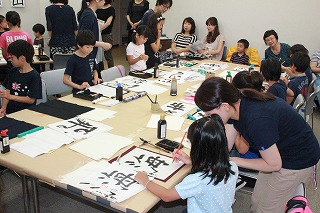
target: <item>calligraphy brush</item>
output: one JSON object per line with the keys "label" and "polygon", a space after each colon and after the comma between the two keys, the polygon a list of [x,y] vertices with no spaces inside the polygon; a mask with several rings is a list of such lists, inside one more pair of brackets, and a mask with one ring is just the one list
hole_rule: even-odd
{"label": "calligraphy brush", "polygon": [[169,153],[171,152],[161,147],[151,143],[148,141],[140,137],[139,137],[142,142],[141,146],[142,145],[147,144],[154,147],[159,149],[167,153]]}
{"label": "calligraphy brush", "polygon": [[[148,99],[152,102],[150,103],[154,103],[151,98],[150,98],[148,94],[147,95]],[[140,137],[140,139],[141,139],[141,138]]]}
{"label": "calligraphy brush", "polygon": [[[187,133],[188,132],[185,132],[181,141],[179,145],[179,146],[174,154],[178,152],[180,149],[185,137]],[[174,156],[173,159],[172,164],[174,162],[176,158]]]}

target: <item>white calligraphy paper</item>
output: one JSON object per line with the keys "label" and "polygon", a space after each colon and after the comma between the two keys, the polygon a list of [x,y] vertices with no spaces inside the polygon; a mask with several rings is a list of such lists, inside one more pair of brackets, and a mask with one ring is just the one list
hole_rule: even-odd
{"label": "white calligraphy paper", "polygon": [[116,135],[109,133],[101,133],[99,134],[91,137],[87,139],[81,141],[69,147],[71,149],[89,157],[95,160],[99,160],[103,158],[110,158],[118,151],[122,148],[129,145],[133,143],[131,139]]}
{"label": "white calligraphy paper", "polygon": [[220,69],[220,65],[218,64],[211,63],[207,62],[208,63],[203,63],[196,67],[202,69],[203,69],[210,72],[216,71]]}
{"label": "white calligraphy paper", "polygon": [[[169,115],[165,117],[165,119],[167,123],[167,129],[169,130],[180,131],[183,124],[185,120],[185,118],[176,116],[169,116]],[[152,114],[148,123],[146,127],[151,128],[157,128],[157,125],[160,118],[160,115],[158,114]]]}
{"label": "white calligraphy paper", "polygon": [[182,162],[172,162],[172,157],[161,155],[154,152],[136,147],[129,152],[122,156],[118,161],[119,164],[124,165],[131,167],[134,171],[143,171],[154,177],[163,181],[165,181],[173,174],[184,165]]}
{"label": "white calligraphy paper", "polygon": [[181,116],[185,114],[191,110],[196,106],[194,105],[193,105],[181,102],[175,101],[171,101],[161,106],[162,110],[168,114],[175,116]]}
{"label": "white calligraphy paper", "polygon": [[47,125],[51,128],[58,131],[63,133],[75,139],[78,139],[87,138],[100,133],[103,132],[111,130],[113,128],[104,124],[86,119],[85,119],[77,117],[71,119]]}
{"label": "white calligraphy paper", "polygon": [[54,150],[59,148],[60,147],[65,144],[69,144],[74,141],[74,139],[57,131],[53,130],[49,128],[45,128],[45,129],[26,135],[24,140],[20,142],[15,143],[11,145],[11,148],[21,153],[29,156],[33,158],[42,154],[47,153]]}
{"label": "white calligraphy paper", "polygon": [[[124,165],[120,165],[117,163],[110,164],[110,163],[106,161],[102,161],[98,162],[93,161],[70,173],[65,175],[61,178],[60,182],[67,184],[92,194],[106,199],[112,202],[121,202],[142,191],[146,187],[134,181],[136,173],[133,169]],[[153,179],[149,177],[151,180]]]}

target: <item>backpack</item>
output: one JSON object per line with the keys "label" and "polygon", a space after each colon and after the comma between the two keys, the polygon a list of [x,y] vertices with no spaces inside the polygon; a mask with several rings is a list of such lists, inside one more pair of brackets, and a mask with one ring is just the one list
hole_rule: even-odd
{"label": "backpack", "polygon": [[308,201],[306,197],[299,195],[292,198],[288,201],[285,209],[285,213],[312,213],[312,211],[308,205]]}

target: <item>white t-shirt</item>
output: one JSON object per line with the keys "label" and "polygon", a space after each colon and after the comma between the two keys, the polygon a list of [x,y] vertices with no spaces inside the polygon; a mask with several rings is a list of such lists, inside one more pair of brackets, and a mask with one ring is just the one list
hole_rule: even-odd
{"label": "white t-shirt", "polygon": [[[139,57],[141,54],[145,54],[145,50],[144,45],[145,44],[137,45],[132,42],[130,42],[127,47],[126,50],[126,55],[129,56],[133,56],[134,59]],[[147,69],[146,62],[145,60],[141,60],[136,63],[131,65],[130,66],[130,71],[139,71]]]}
{"label": "white t-shirt", "polygon": [[231,207],[234,200],[235,193],[236,183],[238,176],[238,169],[237,165],[233,161],[229,161],[231,165],[231,170],[235,172],[235,175],[231,175],[225,184],[223,180],[216,185],[213,185],[213,182],[209,183],[210,181],[210,177],[203,178],[202,173],[201,172],[190,174],[183,179],[180,183],[175,186],[175,189],[182,199],[187,199],[187,212],[204,213],[232,213],[232,209]]}

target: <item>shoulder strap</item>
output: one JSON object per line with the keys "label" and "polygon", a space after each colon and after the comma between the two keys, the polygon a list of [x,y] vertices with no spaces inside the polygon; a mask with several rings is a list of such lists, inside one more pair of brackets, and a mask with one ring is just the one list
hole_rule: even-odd
{"label": "shoulder strap", "polygon": [[121,70],[117,64],[116,66],[122,78],[123,77],[124,77]]}

